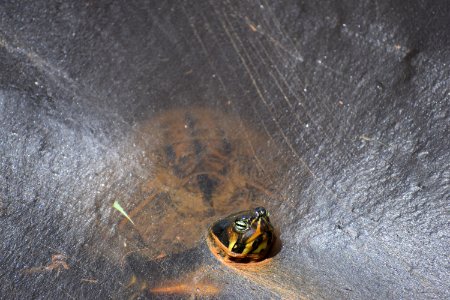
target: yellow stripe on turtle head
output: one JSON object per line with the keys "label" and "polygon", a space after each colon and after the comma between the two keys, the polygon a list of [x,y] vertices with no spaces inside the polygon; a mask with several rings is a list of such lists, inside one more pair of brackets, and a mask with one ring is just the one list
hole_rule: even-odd
{"label": "yellow stripe on turtle head", "polygon": [[266,239],[253,251],[251,252],[257,254],[259,253],[267,248],[267,239]]}
{"label": "yellow stripe on turtle head", "polygon": [[247,240],[247,244],[254,241],[260,234],[261,236],[261,219],[259,219],[258,222],[257,227],[255,231]]}
{"label": "yellow stripe on turtle head", "polygon": [[[250,236],[247,240],[246,246],[243,252],[241,253],[246,254],[248,254],[252,249],[254,241],[261,235],[261,219],[259,219],[258,222],[257,227],[255,231],[252,236]],[[258,246],[258,248],[251,252],[254,253],[258,253],[262,250],[267,247],[267,241],[264,242]],[[262,244],[264,244],[262,249],[260,249]],[[264,235],[265,240],[266,239],[266,235]]]}
{"label": "yellow stripe on turtle head", "polygon": [[247,254],[251,251],[252,247],[254,241],[250,241],[252,242],[247,243],[245,249],[243,250],[242,254]]}
{"label": "yellow stripe on turtle head", "polygon": [[232,232],[230,235],[230,233],[228,250],[231,251],[232,251],[232,250],[238,239],[238,235],[236,233]]}

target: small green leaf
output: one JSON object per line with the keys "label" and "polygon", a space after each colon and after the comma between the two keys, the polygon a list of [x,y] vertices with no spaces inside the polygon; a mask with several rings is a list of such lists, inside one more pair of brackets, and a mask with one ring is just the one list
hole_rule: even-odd
{"label": "small green leaf", "polygon": [[124,216],[134,225],[135,225],[131,218],[128,215],[118,202],[117,199],[113,204],[113,208],[115,208],[117,210]]}

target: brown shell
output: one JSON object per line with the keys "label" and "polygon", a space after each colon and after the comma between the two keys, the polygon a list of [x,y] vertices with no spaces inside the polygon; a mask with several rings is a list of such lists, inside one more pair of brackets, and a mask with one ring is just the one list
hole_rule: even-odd
{"label": "brown shell", "polygon": [[127,220],[123,219],[120,225],[121,231],[132,232],[128,242],[134,241],[137,248],[149,248],[152,256],[181,251],[195,246],[207,230],[208,226],[220,216],[262,204],[271,196],[273,168],[270,163],[270,141],[251,128],[238,118],[212,110],[198,108],[196,109],[179,109],[167,111],[136,129],[139,134],[136,144],[139,148],[144,149],[141,165],[147,178],[132,197],[135,202],[130,204],[128,211],[135,224],[132,228]]}

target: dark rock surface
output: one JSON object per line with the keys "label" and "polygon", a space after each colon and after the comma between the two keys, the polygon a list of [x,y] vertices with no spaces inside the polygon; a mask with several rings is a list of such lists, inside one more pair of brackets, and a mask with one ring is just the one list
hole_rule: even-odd
{"label": "dark rock surface", "polygon": [[[214,2],[210,1],[155,2],[133,1],[111,4],[106,1],[67,2],[49,1],[3,1],[0,5],[0,293],[2,298],[93,298],[115,297],[124,283],[120,269],[102,253],[109,245],[98,233],[115,230],[107,225],[118,214],[110,208],[116,197],[130,194],[147,172],[137,163],[140,152],[130,137],[136,133],[136,125],[165,109],[177,106],[205,106],[226,108],[268,134],[295,163],[286,173],[282,193],[287,200],[278,204],[278,220],[284,245],[279,255],[281,265],[298,275],[303,283],[298,293],[312,299],[450,299],[449,248],[450,158],[450,4],[446,1],[365,1]],[[25,272],[36,266],[46,266],[54,253],[65,253],[72,272]],[[245,282],[237,285],[238,295],[227,289],[224,296],[265,296],[252,290],[246,294]]]}

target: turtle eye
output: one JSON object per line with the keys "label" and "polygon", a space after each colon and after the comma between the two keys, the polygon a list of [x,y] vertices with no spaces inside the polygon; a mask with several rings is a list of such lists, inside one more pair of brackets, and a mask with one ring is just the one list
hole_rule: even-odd
{"label": "turtle eye", "polygon": [[236,220],[234,224],[234,227],[237,232],[242,232],[248,229],[249,227],[248,223],[244,220]]}

